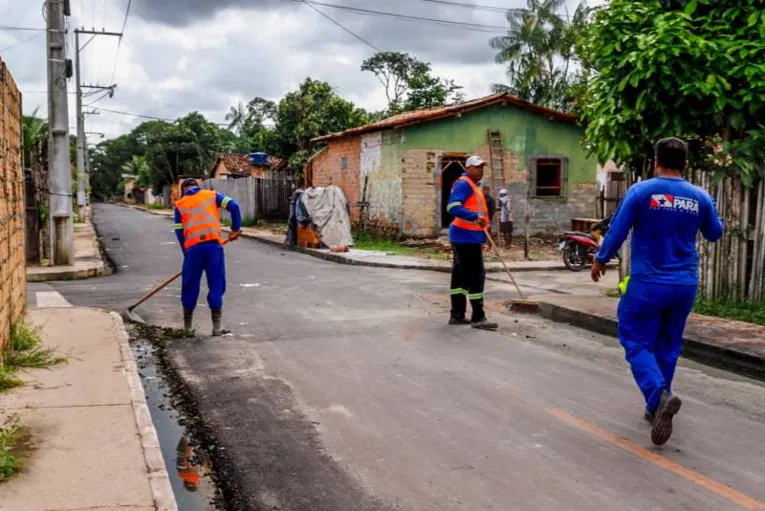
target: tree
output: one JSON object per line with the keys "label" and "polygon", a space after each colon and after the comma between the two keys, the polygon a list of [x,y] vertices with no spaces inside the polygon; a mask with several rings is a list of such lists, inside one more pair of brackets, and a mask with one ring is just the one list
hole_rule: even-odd
{"label": "tree", "polygon": [[[760,64],[765,58],[765,17],[757,0],[613,0],[608,7],[598,12],[581,45],[582,54],[598,72],[587,86],[583,112],[588,125],[586,135],[589,148],[603,161],[611,159],[621,163],[629,163],[651,154],[651,144],[657,139],[671,134],[692,140],[694,167],[723,172],[734,169],[748,184],[765,174],[765,157],[763,111],[765,104],[765,67]],[[721,144],[729,158],[722,158],[718,151]],[[727,168],[720,162],[731,162],[732,169]]]}
{"label": "tree", "polygon": [[229,122],[228,128],[232,130],[239,131],[241,130],[247,115],[245,108],[241,102],[236,106],[231,106],[229,113],[226,113],[225,120]]}
{"label": "tree", "polygon": [[275,133],[275,141],[276,155],[288,159],[292,168],[301,169],[310,152],[312,139],[327,134],[344,130],[365,124],[369,121],[366,111],[337,95],[332,86],[325,82],[307,78],[296,91],[290,92],[281,100],[278,106]]}
{"label": "tree", "polygon": [[38,109],[37,107],[30,116],[24,116],[22,121],[23,143],[23,163],[25,169],[29,167],[32,153],[36,144],[41,140],[47,137],[47,122],[44,118],[37,117]]}
{"label": "tree", "polygon": [[151,182],[150,171],[150,167],[147,162],[145,156],[134,155],[131,160],[125,163],[122,167],[123,172],[136,176],[136,183],[141,186],[150,186]]}
{"label": "tree", "polygon": [[461,88],[452,81],[438,78],[431,76],[431,64],[418,60],[407,53],[395,52],[380,52],[367,59],[362,63],[361,70],[373,72],[385,89],[386,97],[388,101],[388,114],[394,114],[399,112],[442,105],[462,100]]}
{"label": "tree", "polygon": [[510,92],[527,101],[562,110],[569,110],[573,99],[569,92],[570,83],[578,81],[581,70],[575,54],[575,45],[588,21],[591,10],[583,0],[578,6],[570,20],[559,13],[565,6],[566,0],[527,0],[527,9],[509,9],[506,15],[510,28],[507,35],[491,38],[490,46],[498,51],[495,57],[496,62],[507,65],[508,84],[494,84],[494,92]]}

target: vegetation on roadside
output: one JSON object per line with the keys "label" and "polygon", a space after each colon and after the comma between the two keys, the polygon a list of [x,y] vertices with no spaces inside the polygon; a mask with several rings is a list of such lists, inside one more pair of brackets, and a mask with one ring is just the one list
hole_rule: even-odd
{"label": "vegetation on roadside", "polygon": [[172,209],[160,203],[146,203],[142,205],[142,206],[148,209],[155,210],[169,210]]}
{"label": "vegetation on roadside", "polygon": [[22,386],[24,382],[16,375],[19,369],[32,368],[47,368],[67,362],[66,358],[58,355],[54,349],[43,346],[37,329],[23,323],[20,323],[11,328],[11,341],[9,346],[3,354],[4,365],[0,365],[0,392]]}
{"label": "vegetation on roadside", "polygon": [[4,422],[0,427],[0,483],[5,481],[17,473],[21,467],[21,461],[13,454],[14,448],[20,437],[20,429],[19,420],[17,415],[13,415]]}
{"label": "vegetation on roadside", "polygon": [[414,248],[401,246],[398,241],[388,238],[375,237],[367,233],[356,233],[354,236],[354,248],[359,250],[382,251],[394,254],[411,256],[416,254]]}
{"label": "vegetation on roadside", "polygon": [[694,307],[694,312],[700,314],[736,320],[761,325],[765,325],[765,304],[760,304],[722,300],[712,300],[698,299]]}

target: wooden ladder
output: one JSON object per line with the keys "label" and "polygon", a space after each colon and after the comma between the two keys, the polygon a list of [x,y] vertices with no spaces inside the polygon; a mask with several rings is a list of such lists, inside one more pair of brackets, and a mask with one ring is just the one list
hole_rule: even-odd
{"label": "wooden ladder", "polygon": [[[498,195],[503,183],[504,174],[503,161],[503,152],[502,135],[500,130],[493,131],[487,128],[487,136],[489,144],[490,152],[491,182],[490,188],[495,200],[495,209],[499,204],[499,199]],[[495,235],[499,235],[500,225],[500,215],[495,212],[494,221],[494,231]]]}

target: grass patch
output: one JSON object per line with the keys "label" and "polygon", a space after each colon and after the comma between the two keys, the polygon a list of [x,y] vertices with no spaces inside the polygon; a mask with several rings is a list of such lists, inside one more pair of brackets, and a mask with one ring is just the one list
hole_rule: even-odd
{"label": "grass patch", "polygon": [[761,325],[765,325],[765,304],[757,304],[746,302],[740,302],[725,300],[712,300],[698,299],[694,307],[694,312],[704,315],[736,320]]}
{"label": "grass patch", "polygon": [[0,483],[5,481],[17,473],[21,467],[21,462],[13,453],[14,447],[20,436],[20,429],[18,416],[14,415],[7,420],[0,428]]}
{"label": "grass patch", "polygon": [[259,223],[257,219],[253,217],[244,217],[242,220],[242,226],[245,227],[255,227],[259,225]]}
{"label": "grass patch", "polygon": [[0,392],[12,389],[18,387],[23,386],[24,382],[13,374],[13,372],[6,367],[0,366]]}
{"label": "grass patch", "polygon": [[402,255],[414,255],[415,249],[408,247],[404,247],[394,240],[381,238],[376,238],[364,233],[360,233],[355,236],[353,248],[360,250],[382,251]]}
{"label": "grass patch", "polygon": [[166,210],[171,209],[166,206],[165,206],[160,203],[150,203],[146,204],[142,204],[146,209],[155,210]]}
{"label": "grass patch", "polygon": [[606,293],[606,296],[612,298],[620,298],[621,294],[618,288],[611,288],[613,289],[609,289]]}
{"label": "grass patch", "polygon": [[4,355],[5,371],[10,374],[19,368],[47,368],[67,362],[66,358],[59,356],[53,348],[43,347],[39,334],[37,329],[23,323],[18,323],[11,328],[11,340],[10,347]]}

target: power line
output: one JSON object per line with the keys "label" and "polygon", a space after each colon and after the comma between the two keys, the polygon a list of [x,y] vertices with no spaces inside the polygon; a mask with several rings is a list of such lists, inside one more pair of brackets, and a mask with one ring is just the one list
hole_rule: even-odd
{"label": "power line", "polygon": [[0,26],[0,30],[11,31],[39,31],[44,32],[47,30],[44,28],[25,27],[11,26]]}
{"label": "power line", "polygon": [[445,0],[419,0],[425,2],[439,4],[458,7],[471,8],[475,10],[482,10],[492,12],[506,13],[509,10],[514,10],[504,7],[492,6],[477,4],[472,4],[468,3]]}
{"label": "power line", "polygon": [[491,25],[431,18],[367,9],[325,3],[312,0],[284,0],[296,3],[300,3],[331,8],[360,14],[376,16],[390,17],[398,19],[435,24],[443,26],[451,26],[475,31],[486,32],[507,31],[507,26]]}
{"label": "power line", "polygon": [[314,6],[309,4],[305,4],[310,8],[331,22],[356,38],[378,52],[382,52],[382,50],[371,43],[358,34],[341,24],[328,15],[324,13]]}
{"label": "power line", "polygon": [[176,121],[174,120],[146,115],[138,114],[127,112],[115,110],[107,109],[100,107],[92,107],[96,110],[115,114],[153,120],[158,120],[172,123]]}
{"label": "power line", "polygon": [[36,34],[35,35],[28,38],[15,43],[4,48],[0,49],[0,53],[4,52],[22,44],[23,44],[44,35],[44,31],[40,33]]}
{"label": "power line", "polygon": [[125,16],[122,27],[121,34],[122,34],[119,39],[116,53],[114,66],[112,76],[110,82],[114,83],[115,78],[120,56],[121,44],[123,39],[126,26],[130,12],[132,0],[128,0]]}

